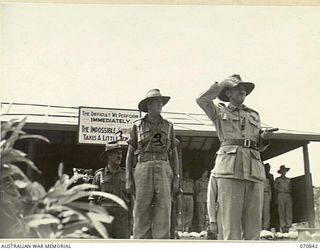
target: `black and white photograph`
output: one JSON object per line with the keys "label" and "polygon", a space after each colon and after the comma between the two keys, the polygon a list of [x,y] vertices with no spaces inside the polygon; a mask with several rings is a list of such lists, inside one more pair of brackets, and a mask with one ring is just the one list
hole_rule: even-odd
{"label": "black and white photograph", "polygon": [[[0,2],[0,28],[1,72],[0,76],[1,126],[0,205],[0,240],[25,239],[57,240],[60,245],[39,246],[38,248],[71,248],[66,244],[70,240],[85,240],[91,242],[182,242],[226,243],[231,242],[256,243],[300,243],[300,248],[317,248],[320,241],[320,120],[318,110],[320,106],[320,1],[314,1],[295,4],[288,1],[281,5],[246,1],[230,3],[215,1],[130,2],[73,0],[69,2],[30,1]],[[3,244],[1,248],[23,248]]]}

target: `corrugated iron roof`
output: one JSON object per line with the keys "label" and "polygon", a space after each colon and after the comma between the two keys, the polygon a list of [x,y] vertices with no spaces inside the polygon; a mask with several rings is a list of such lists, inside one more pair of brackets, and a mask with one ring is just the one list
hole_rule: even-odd
{"label": "corrugated iron roof", "polygon": [[[12,119],[17,119],[19,120],[27,116],[27,124],[61,125],[74,127],[74,130],[77,130],[79,113],[79,107],[58,106],[54,105],[48,105],[25,103],[11,103],[3,102],[1,105],[1,121],[8,121]],[[204,114],[169,112],[162,112],[163,117],[174,123],[177,135],[184,136],[216,136],[215,128],[210,119]],[[295,133],[283,131],[276,132],[274,139],[285,139],[313,141],[320,141],[320,134],[314,133]]]}

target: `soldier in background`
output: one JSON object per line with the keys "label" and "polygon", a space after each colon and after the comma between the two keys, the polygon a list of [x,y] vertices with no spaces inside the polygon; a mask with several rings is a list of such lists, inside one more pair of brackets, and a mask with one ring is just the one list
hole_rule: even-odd
{"label": "soldier in background", "polygon": [[183,227],[183,231],[188,232],[190,232],[192,226],[194,209],[194,183],[193,179],[190,178],[190,172],[186,171],[183,178],[182,185],[183,194],[182,201],[182,209]]}
{"label": "soldier in background", "polygon": [[[125,183],[126,185],[125,173],[125,169],[120,166],[122,158],[123,152],[119,143],[115,142],[111,142],[106,144],[105,150],[100,156],[101,159],[106,159],[106,166],[100,169],[95,172],[92,184],[97,185],[101,191],[113,194],[119,197],[126,202],[128,208],[130,207],[129,204],[130,201],[129,196],[126,192]],[[118,204],[111,200],[99,197],[93,196],[89,196],[90,203],[94,203],[100,205],[105,208],[108,213],[109,214],[114,217],[114,218],[111,224],[106,224],[106,226],[108,233],[111,238],[120,239],[130,239],[130,228],[131,230],[129,211],[123,208]]]}
{"label": "soldier in background", "polygon": [[270,174],[270,167],[271,167],[269,163],[265,163],[264,166],[265,170],[266,178],[264,182],[264,199],[262,217],[262,229],[265,230],[269,230],[270,232],[270,204],[272,197],[272,189],[274,182],[273,176],[274,175]]}
{"label": "soldier in background", "polygon": [[292,221],[292,207],[291,186],[291,181],[287,176],[286,178],[286,174],[290,169],[291,168],[287,168],[283,165],[281,165],[279,170],[277,172],[282,175],[281,176],[276,178],[274,185],[277,201],[278,205],[278,209],[280,221],[280,224],[282,232],[285,233],[289,232],[289,228],[291,227]]}
{"label": "soldier in background", "polygon": [[204,170],[202,173],[201,178],[197,179],[195,183],[196,211],[198,222],[198,228],[200,232],[205,230],[205,223],[207,215],[207,200],[208,180],[208,170]]}

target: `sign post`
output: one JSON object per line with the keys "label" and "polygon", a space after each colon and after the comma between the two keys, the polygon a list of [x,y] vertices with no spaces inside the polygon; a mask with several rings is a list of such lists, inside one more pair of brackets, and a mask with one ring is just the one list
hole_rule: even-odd
{"label": "sign post", "polygon": [[113,141],[117,141],[121,144],[125,144],[129,137],[130,130],[134,121],[140,118],[140,112],[136,110],[114,109],[102,108],[79,107],[78,135],[78,143],[83,144],[104,144]]}

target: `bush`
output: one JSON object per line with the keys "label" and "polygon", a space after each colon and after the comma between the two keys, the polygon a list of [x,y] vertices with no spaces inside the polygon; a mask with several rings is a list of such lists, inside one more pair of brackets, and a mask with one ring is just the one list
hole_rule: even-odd
{"label": "bush", "polygon": [[[118,197],[104,192],[92,191],[98,187],[88,183],[77,185],[72,187],[72,184],[84,176],[80,174],[75,176],[70,177],[63,173],[63,165],[61,162],[58,168],[58,174],[59,178],[54,185],[48,191],[38,182],[29,179],[16,163],[24,163],[30,168],[40,173],[40,171],[24,152],[14,148],[14,145],[17,140],[30,139],[42,140],[49,143],[48,139],[42,136],[36,135],[27,135],[22,129],[26,122],[26,118],[19,122],[14,120],[1,124],[1,142],[0,146],[1,154],[0,177],[0,221],[1,219],[0,237],[21,238],[94,238],[99,237],[108,238],[108,234],[103,223],[111,223],[113,218],[101,206],[78,201],[79,199],[93,195],[111,199],[118,203],[123,207],[127,209],[125,203]],[[92,229],[96,230],[100,236],[91,235]]]}

